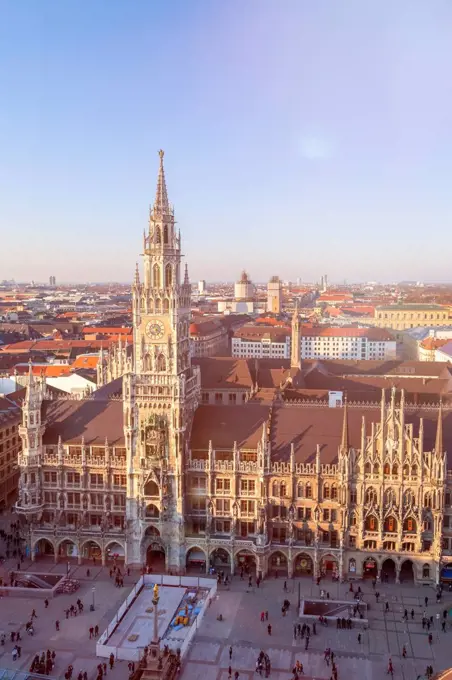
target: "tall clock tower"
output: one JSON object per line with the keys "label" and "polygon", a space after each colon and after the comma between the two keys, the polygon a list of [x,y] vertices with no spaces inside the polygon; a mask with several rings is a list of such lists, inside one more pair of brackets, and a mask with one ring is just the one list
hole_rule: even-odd
{"label": "tall clock tower", "polygon": [[200,369],[191,366],[189,335],[191,289],[186,269],[181,283],[181,238],[175,227],[174,211],[168,200],[163,162],[164,152],[159,151],[160,161],[155,201],[150,211],[148,232],[143,235],[143,282],[137,265],[132,291],[133,321],[133,370],[123,377],[124,426],[127,452],[127,490],[126,509],[127,531],[127,564],[151,563],[164,555],[167,570],[182,572],[185,566],[184,525],[184,465],[193,415],[199,401],[200,389]]}

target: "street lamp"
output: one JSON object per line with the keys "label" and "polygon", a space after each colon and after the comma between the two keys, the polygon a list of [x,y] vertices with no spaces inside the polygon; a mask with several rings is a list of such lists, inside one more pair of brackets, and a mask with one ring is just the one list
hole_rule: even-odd
{"label": "street lamp", "polygon": [[95,588],[93,585],[92,590],[92,603],[90,607],[90,611],[94,611],[95,609]]}

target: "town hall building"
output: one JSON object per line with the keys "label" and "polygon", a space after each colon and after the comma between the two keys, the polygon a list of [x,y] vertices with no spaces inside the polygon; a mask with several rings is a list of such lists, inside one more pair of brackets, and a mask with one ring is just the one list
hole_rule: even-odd
{"label": "town hall building", "polygon": [[150,564],[154,571],[163,568],[179,574],[190,568],[207,571],[211,567],[234,571],[246,565],[263,576],[274,573],[288,577],[330,575],[345,579],[386,574],[389,579],[436,583],[452,561],[452,475],[446,452],[452,450],[452,414],[447,406],[430,406],[407,403],[403,389],[382,390],[380,403],[362,403],[288,400],[286,394],[303,384],[303,364],[300,354],[300,320],[293,314],[291,360],[254,362],[230,357],[192,359],[190,349],[191,288],[187,268],[181,270],[182,242],[168,198],[161,150],[156,194],[143,242],[143,271],[136,270],[132,289],[133,349],[124,355],[122,377],[103,373],[99,389],[84,400],[52,398],[44,379],[30,373],[22,410],[19,496],[16,508],[27,528],[32,560],[49,553],[57,559],[97,559],[104,564],[115,555],[129,565]]}

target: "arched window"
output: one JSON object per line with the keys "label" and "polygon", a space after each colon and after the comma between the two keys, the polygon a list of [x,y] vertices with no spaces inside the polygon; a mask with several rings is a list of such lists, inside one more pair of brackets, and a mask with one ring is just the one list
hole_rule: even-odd
{"label": "arched window", "polygon": [[328,483],[325,483],[323,489],[323,498],[325,499],[329,499],[330,497],[330,487]]}
{"label": "arched window", "polygon": [[334,483],[331,488],[331,499],[333,500],[337,500],[338,496],[338,490],[336,485]]}
{"label": "arched window", "polygon": [[167,245],[168,243],[168,226],[166,225],[164,225],[164,231],[163,229],[164,239],[164,244]]}
{"label": "arched window", "polygon": [[353,558],[352,557],[349,561],[349,566],[348,571],[351,573],[355,573],[356,571],[356,560]]}
{"label": "arched window", "polygon": [[171,287],[172,285],[172,268],[171,264],[167,264],[165,268],[165,287]]}
{"label": "arched window", "polygon": [[160,227],[157,226],[156,228],[155,237],[156,244],[160,245],[161,243],[161,232]]}
{"label": "arched window", "polygon": [[366,518],[365,523],[365,529],[369,531],[377,531],[378,529],[378,522],[375,516],[370,515]]}
{"label": "arched window", "polygon": [[414,499],[413,493],[411,489],[407,489],[404,493],[403,500],[404,507],[408,507],[409,506],[413,503]]}
{"label": "arched window", "polygon": [[424,507],[432,509],[432,496],[430,492],[426,492],[424,496]]}
{"label": "arched window", "polygon": [[364,466],[364,470],[365,474],[370,474],[371,470],[371,464],[368,462],[366,462]]}
{"label": "arched window", "polygon": [[385,475],[389,475],[390,473],[390,468],[389,463],[385,463],[384,466],[383,470]]}
{"label": "arched window", "polygon": [[392,468],[392,474],[394,475],[398,475],[398,465],[396,464],[394,464]]}
{"label": "arched window", "polygon": [[411,533],[416,532],[417,528],[416,521],[412,518],[406,518],[404,521],[403,526],[403,530]]}
{"label": "arched window", "polygon": [[365,503],[367,504],[376,503],[377,495],[376,497],[376,492],[374,488],[370,487],[366,492],[365,499]]}
{"label": "arched window", "polygon": [[151,371],[152,368],[151,357],[149,354],[146,354],[144,358],[144,371]]}
{"label": "arched window", "polygon": [[446,492],[445,497],[445,505],[446,507],[450,507],[451,503],[451,497],[450,492]]}
{"label": "arched window", "polygon": [[163,303],[163,312],[169,312],[169,300],[166,298],[164,298]]}
{"label": "arched window", "polygon": [[166,360],[164,355],[160,353],[157,359],[157,371],[160,372],[166,371]]}
{"label": "arched window", "polygon": [[158,264],[154,264],[153,269],[153,286],[157,288],[160,288],[161,284],[160,273],[160,269]]}
{"label": "arched window", "polygon": [[161,302],[160,298],[156,298],[155,303],[155,313],[158,314],[161,312]]}
{"label": "arched window", "polygon": [[356,526],[357,521],[356,516],[356,514],[352,512],[350,515],[350,526]]}
{"label": "arched window", "polygon": [[428,564],[424,564],[422,570],[422,577],[425,578],[430,578],[430,567]]}
{"label": "arched window", "polygon": [[278,496],[278,492],[279,490],[277,482],[273,482],[272,487],[272,494],[275,498],[276,497]]}
{"label": "arched window", "polygon": [[391,488],[390,488],[385,491],[385,507],[389,507],[393,505],[395,501],[395,494],[393,489]]}
{"label": "arched window", "polygon": [[286,486],[285,482],[282,482],[280,485],[280,495],[281,497],[285,497],[286,495]]}
{"label": "arched window", "polygon": [[405,464],[403,467],[403,476],[405,477],[409,477],[409,474],[410,470],[408,464]]}
{"label": "arched window", "polygon": [[388,532],[396,532],[397,530],[397,522],[395,518],[391,516],[387,517],[384,523],[384,530]]}
{"label": "arched window", "polygon": [[306,483],[305,492],[306,498],[312,498],[312,487],[310,482],[308,482]]}
{"label": "arched window", "polygon": [[414,478],[416,478],[418,473],[418,470],[417,465],[413,465],[411,469],[411,476]]}
{"label": "arched window", "polygon": [[298,498],[302,498],[303,496],[303,487],[302,483],[298,483],[297,488],[297,496]]}
{"label": "arched window", "polygon": [[379,464],[377,463],[375,463],[373,467],[373,474],[375,475],[379,475]]}

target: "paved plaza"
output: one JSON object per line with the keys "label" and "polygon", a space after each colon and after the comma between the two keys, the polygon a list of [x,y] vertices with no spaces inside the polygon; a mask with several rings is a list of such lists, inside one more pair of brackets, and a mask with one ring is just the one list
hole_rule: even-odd
{"label": "paved plaza", "polygon": [[[321,680],[330,680],[330,672],[323,659],[323,650],[328,646],[335,652],[339,680],[369,679],[380,680],[386,676],[388,657],[392,657],[396,679],[415,680],[430,663],[436,671],[451,665],[452,630],[444,633],[433,628],[433,645],[429,646],[427,633],[422,630],[421,620],[425,596],[429,597],[428,616],[452,607],[452,594],[446,592],[440,605],[435,604],[434,588],[392,584],[380,585],[381,601],[377,606],[370,582],[361,583],[369,609],[369,630],[361,631],[362,643],[358,643],[356,630],[336,630],[335,626],[324,627],[317,624],[317,636],[311,636],[309,651],[304,651],[304,640],[293,640],[293,624],[297,621],[298,583],[302,596],[318,597],[320,589],[308,578],[288,581],[288,593],[283,592],[283,579],[270,579],[262,583],[260,588],[251,589],[236,575],[229,590],[222,586],[202,622],[183,666],[182,680],[227,680],[229,661],[229,646],[233,648],[231,664],[233,672],[240,671],[240,680],[249,679],[254,675],[256,659],[261,649],[269,655],[272,665],[271,679],[290,680],[292,668],[297,660],[303,663],[306,676]],[[82,583],[76,595],[57,595],[45,610],[42,599],[4,598],[0,600],[0,627],[7,635],[7,644],[0,648],[0,667],[28,669],[34,654],[49,648],[57,652],[54,675],[61,677],[70,662],[73,666],[75,675],[86,670],[90,680],[94,680],[98,660],[95,655],[95,640],[89,640],[89,627],[98,624],[101,633],[140,575],[132,571],[123,588],[116,588],[105,567],[89,565],[90,577],[86,573],[88,565],[72,565],[72,575]],[[27,570],[62,573],[67,569],[65,563],[55,565],[52,561],[39,561],[32,565],[28,560],[22,567]],[[348,586],[322,581],[322,587],[329,591],[331,598],[349,599]],[[21,631],[22,656],[16,662],[12,661],[10,631]],[[66,619],[64,612],[79,596],[85,605],[83,614]],[[112,680],[128,677],[127,662],[118,662],[110,675]],[[32,608],[36,608],[35,637],[29,637],[24,630]],[[273,625],[271,638],[267,632],[267,623],[260,622],[260,612],[269,611],[269,622]],[[403,623],[402,616],[404,608],[415,611],[414,622]],[[281,606],[286,597],[292,604],[286,617],[282,617]],[[95,589],[95,612],[90,612],[93,586]],[[383,613],[386,599],[390,602],[390,613]],[[10,561],[2,567],[4,571],[16,566]],[[55,630],[55,619],[60,619],[60,633]],[[407,650],[407,659],[402,658],[403,644]],[[225,619],[221,622],[216,619],[220,612]]]}

